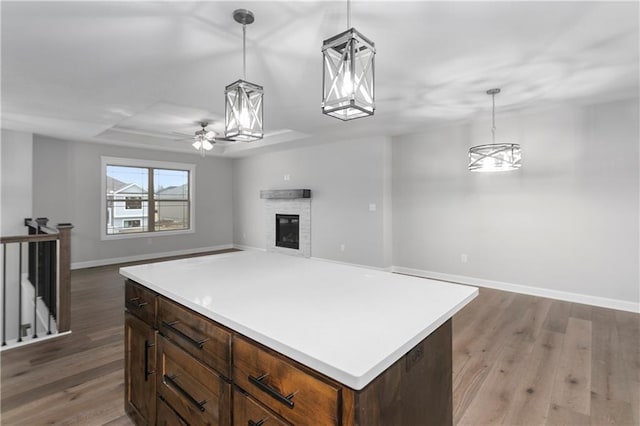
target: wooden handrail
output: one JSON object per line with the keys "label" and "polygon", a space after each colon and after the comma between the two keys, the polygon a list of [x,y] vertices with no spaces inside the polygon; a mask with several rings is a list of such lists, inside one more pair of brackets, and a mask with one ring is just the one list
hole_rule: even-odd
{"label": "wooden handrail", "polygon": [[0,244],[7,243],[29,242],[33,242],[54,241],[58,240],[60,237],[58,233],[54,234],[40,234],[26,235],[14,236],[0,237]]}

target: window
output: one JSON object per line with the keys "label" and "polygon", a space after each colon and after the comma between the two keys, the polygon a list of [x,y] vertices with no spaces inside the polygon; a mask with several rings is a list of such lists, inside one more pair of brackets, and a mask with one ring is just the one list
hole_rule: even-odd
{"label": "window", "polygon": [[103,157],[103,210],[103,238],[107,239],[111,238],[159,235],[170,233],[193,232],[193,205],[192,196],[194,183],[193,179],[195,164],[186,164]]}
{"label": "window", "polygon": [[134,209],[138,210],[142,209],[142,201],[141,197],[126,197],[125,200],[125,209],[129,210],[130,209]]}

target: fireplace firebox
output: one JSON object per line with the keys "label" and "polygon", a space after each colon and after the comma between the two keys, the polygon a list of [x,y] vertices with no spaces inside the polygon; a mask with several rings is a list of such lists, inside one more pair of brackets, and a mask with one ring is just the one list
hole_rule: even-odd
{"label": "fireplace firebox", "polygon": [[300,220],[299,215],[283,214],[276,214],[276,222],[275,226],[276,234],[275,246],[282,247],[299,250],[299,224]]}

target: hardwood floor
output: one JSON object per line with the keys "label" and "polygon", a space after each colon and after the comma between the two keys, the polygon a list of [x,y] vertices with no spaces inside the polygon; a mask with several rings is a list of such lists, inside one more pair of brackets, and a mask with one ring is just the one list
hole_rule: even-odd
{"label": "hardwood floor", "polygon": [[[636,314],[481,288],[479,297],[454,317],[453,344],[454,423],[461,425],[556,425],[564,424],[587,425],[640,425],[640,315]],[[124,281],[118,274],[119,265],[72,271],[72,334],[1,353],[1,425],[132,425],[124,413],[123,381],[124,347],[123,325]]]}

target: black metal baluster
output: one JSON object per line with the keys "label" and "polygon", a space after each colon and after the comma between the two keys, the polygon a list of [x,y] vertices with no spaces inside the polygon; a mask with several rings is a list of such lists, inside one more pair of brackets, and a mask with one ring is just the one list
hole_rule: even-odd
{"label": "black metal baluster", "polygon": [[6,346],[6,250],[7,246],[5,242],[3,245],[3,280],[2,285],[3,289],[2,316],[3,320],[2,329],[2,346]]}
{"label": "black metal baluster", "polygon": [[22,277],[21,273],[22,269],[22,241],[19,244],[19,257],[18,280],[18,338],[17,342],[22,342]]}
{"label": "black metal baluster", "polygon": [[[47,283],[48,288],[47,305],[48,318],[47,335],[52,335],[51,328],[51,313],[52,309],[51,296],[52,292],[51,291],[52,286],[55,285],[55,275],[48,274]],[[49,261],[52,254],[51,247],[57,242],[49,242],[47,244],[48,248],[46,252]],[[51,265],[47,265],[47,272],[50,273],[49,266]]]}
{"label": "black metal baluster", "polygon": [[[37,299],[40,273],[39,268],[39,242],[35,242],[35,253],[36,269],[35,278],[34,293],[34,297],[33,301],[34,303],[33,322],[33,334],[32,338],[37,338]],[[39,234],[39,224],[37,233]]]}

